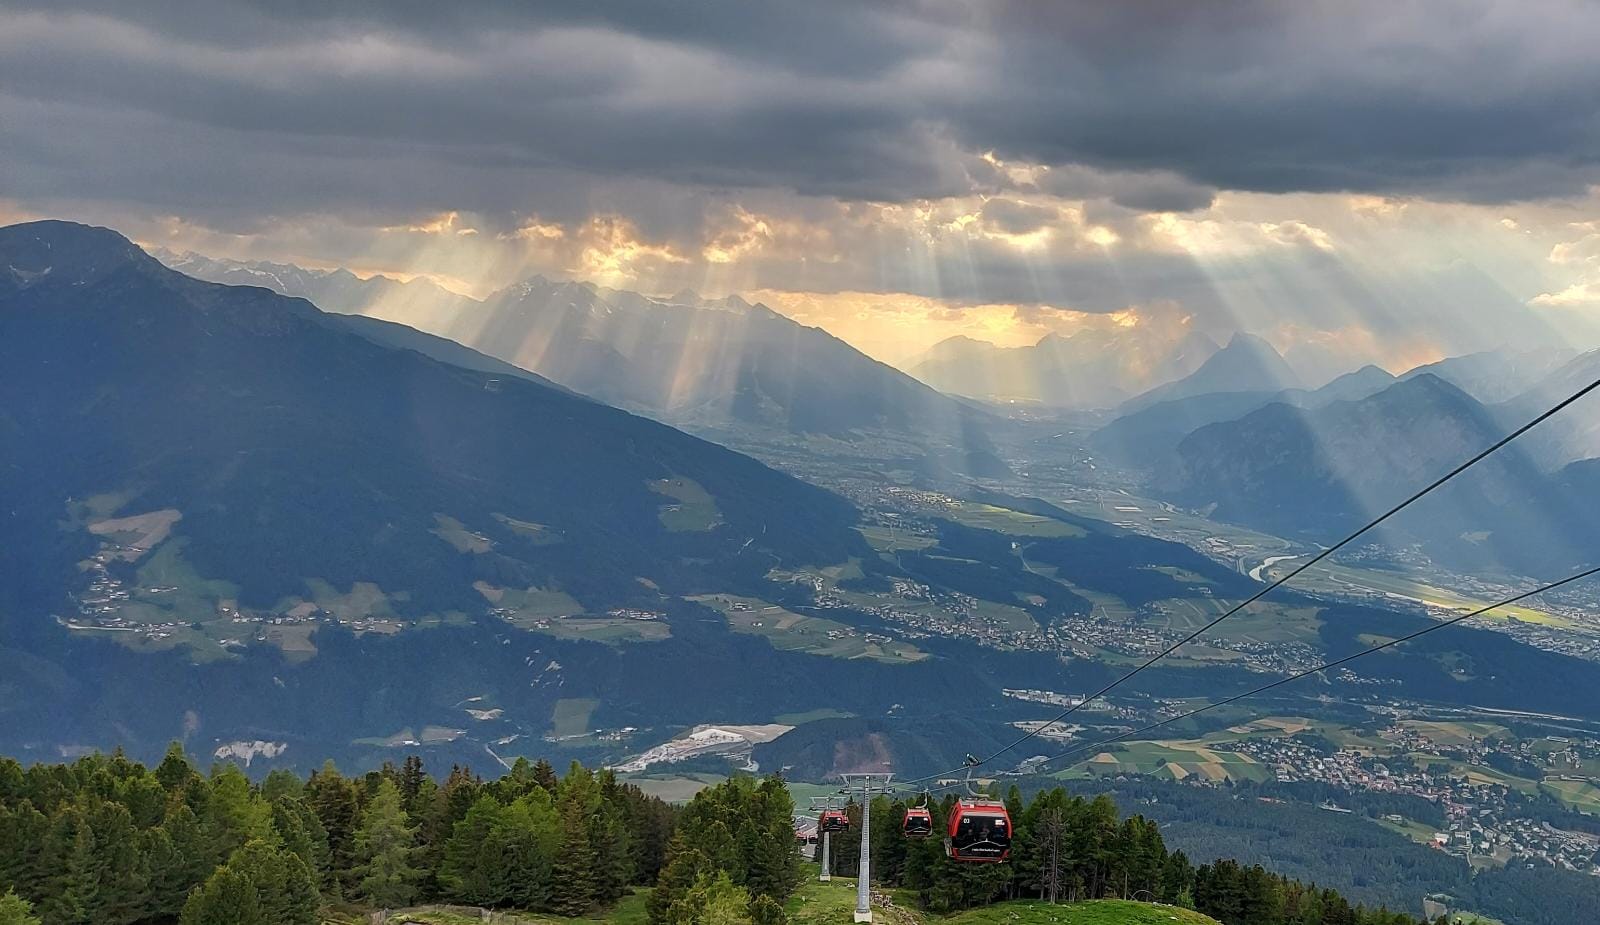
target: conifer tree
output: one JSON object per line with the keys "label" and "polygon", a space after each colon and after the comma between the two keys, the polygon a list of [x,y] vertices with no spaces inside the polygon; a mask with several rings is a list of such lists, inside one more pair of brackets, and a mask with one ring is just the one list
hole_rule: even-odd
{"label": "conifer tree", "polygon": [[0,897],[0,925],[40,925],[40,920],[32,915],[32,906],[13,891],[8,891]]}
{"label": "conifer tree", "polygon": [[553,865],[551,889],[551,911],[564,916],[579,916],[588,911],[595,903],[595,886],[594,879],[595,853],[590,843],[584,804],[578,793],[562,800],[561,811],[561,842]]}
{"label": "conifer tree", "polygon": [[42,866],[47,873],[39,909],[41,918],[55,925],[88,925],[97,921],[99,910],[99,885],[94,854],[93,836],[87,822],[76,807],[68,806],[58,814],[52,825],[44,846]]}
{"label": "conifer tree", "polygon": [[416,897],[419,872],[412,864],[413,839],[401,801],[400,791],[393,781],[384,779],[368,808],[355,838],[355,849],[358,865],[353,872],[356,878],[355,895],[369,904],[386,909],[410,905]]}
{"label": "conifer tree", "polygon": [[232,856],[225,867],[246,877],[255,888],[261,912],[267,921],[279,925],[315,925],[320,898],[310,870],[299,857],[264,840],[257,839],[250,842]]}
{"label": "conifer tree", "polygon": [[40,896],[46,875],[41,856],[51,826],[49,818],[35,809],[31,801],[23,798],[12,810],[0,804],[0,886],[11,886],[27,896]]}
{"label": "conifer tree", "polygon": [[357,789],[354,783],[341,776],[332,761],[327,761],[319,771],[313,773],[307,783],[305,799],[326,832],[329,847],[330,885],[334,891],[341,891],[346,877],[354,865],[354,841],[359,812]]}
{"label": "conifer tree", "polygon": [[224,865],[199,888],[194,891],[185,904],[180,919],[180,925],[278,925],[264,916],[255,887],[247,876]]}

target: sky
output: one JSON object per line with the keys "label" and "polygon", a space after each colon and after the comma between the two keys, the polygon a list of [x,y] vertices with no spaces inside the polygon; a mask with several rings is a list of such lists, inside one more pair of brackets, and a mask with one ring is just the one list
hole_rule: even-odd
{"label": "sky", "polygon": [[1010,346],[1105,325],[1186,326],[1222,339],[1234,330],[1391,369],[1494,346],[1600,345],[1600,3],[1555,0],[1119,3],[893,0],[882,2],[480,2],[252,0],[0,0],[0,222],[53,216],[112,226],[143,243],[219,256],[417,276],[478,296],[537,272],[655,293],[745,294],[902,365],[942,338],[962,334]]}

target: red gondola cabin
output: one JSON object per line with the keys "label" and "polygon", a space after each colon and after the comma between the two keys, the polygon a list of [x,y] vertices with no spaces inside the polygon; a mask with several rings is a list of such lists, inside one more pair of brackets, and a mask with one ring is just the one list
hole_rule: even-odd
{"label": "red gondola cabin", "polygon": [[925,838],[931,835],[933,831],[933,820],[931,812],[926,808],[919,807],[907,808],[903,824],[903,834],[910,838]]}
{"label": "red gondola cabin", "polygon": [[849,827],[849,821],[845,811],[836,809],[827,809],[822,812],[819,818],[818,831],[827,833],[847,831]]}
{"label": "red gondola cabin", "polygon": [[1003,803],[995,801],[961,799],[950,814],[945,844],[947,855],[958,861],[975,862],[998,862],[1006,860],[1009,854],[1012,826],[1008,811]]}

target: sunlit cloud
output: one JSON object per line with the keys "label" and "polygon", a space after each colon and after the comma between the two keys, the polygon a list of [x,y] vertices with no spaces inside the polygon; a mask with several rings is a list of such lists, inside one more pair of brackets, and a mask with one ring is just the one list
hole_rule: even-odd
{"label": "sunlit cloud", "polygon": [[460,212],[448,211],[412,224],[385,226],[380,228],[380,232],[393,233],[406,233],[432,235],[451,235],[465,236],[478,234],[478,229],[462,223]]}

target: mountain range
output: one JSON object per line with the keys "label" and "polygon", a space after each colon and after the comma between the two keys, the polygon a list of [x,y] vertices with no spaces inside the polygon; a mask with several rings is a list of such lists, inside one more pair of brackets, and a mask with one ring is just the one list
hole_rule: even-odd
{"label": "mountain range", "polygon": [[379,275],[364,280],[344,270],[309,270],[291,265],[218,260],[191,254],[161,254],[168,265],[203,279],[260,286],[310,300],[330,311],[384,319],[444,337],[603,401],[684,427],[754,427],[765,431],[847,438],[860,431],[891,431],[915,436],[928,452],[941,454],[988,449],[985,412],[947,397],[893,368],[873,360],[822,329],[804,326],[766,307],[734,297],[708,300],[688,291],[666,298],[535,276],[476,301],[421,279],[403,283]]}
{"label": "mountain range", "polygon": [[1207,424],[1236,419],[1274,402],[1304,407],[1319,407],[1334,401],[1360,399],[1379,392],[1396,382],[1394,375],[1375,366],[1366,366],[1359,370],[1347,373],[1316,390],[1288,389],[1277,391],[1231,391],[1208,393],[1161,401],[1117,418],[1091,435],[1088,443],[1096,452],[1126,464],[1155,468],[1171,463],[1174,451],[1186,435]]}
{"label": "mountain range", "polygon": [[[229,734],[324,736],[329,748],[464,713],[441,706],[478,696],[486,716],[515,704],[527,715],[546,715],[562,688],[558,662],[588,660],[598,681],[615,669],[606,646],[578,643],[575,656],[520,630],[540,625],[556,633],[662,639],[688,594],[758,590],[769,570],[869,555],[849,502],[740,454],[549,384],[452,344],[375,321],[333,315],[266,289],[205,283],[168,269],[113,232],[58,221],[0,228],[0,458],[0,614],[0,737],[10,743],[120,740],[149,747],[199,722]],[[365,678],[367,708],[308,719],[324,686]],[[468,653],[499,641],[520,667],[472,670]],[[403,693],[377,674],[413,665]],[[138,693],[139,678],[166,677],[159,692]],[[746,650],[734,663],[760,663]]]}
{"label": "mountain range", "polygon": [[1128,414],[1159,403],[1218,393],[1273,392],[1299,387],[1301,383],[1296,373],[1275,349],[1263,339],[1239,332],[1220,350],[1211,355],[1195,370],[1182,378],[1155,387],[1123,403],[1118,409],[1121,414]]}
{"label": "mountain range", "polygon": [[1156,384],[1191,373],[1219,348],[1206,334],[1185,329],[1172,334],[1144,325],[1103,329],[1088,329],[1069,335],[1049,334],[1030,347],[1002,347],[960,335],[941,341],[907,367],[913,376],[944,392],[998,401],[1021,401],[1056,407],[1085,408],[1109,408]]}
{"label": "mountain range", "polygon": [[[1502,415],[1438,376],[1422,373],[1362,399],[1304,407],[1276,401],[1233,420],[1200,426],[1176,447],[1177,467],[1166,486],[1172,497],[1221,519],[1325,544],[1340,537],[1500,439],[1510,429]],[[1565,573],[1591,560],[1599,538],[1589,513],[1594,463],[1580,461],[1548,475],[1529,446],[1519,441],[1506,447],[1402,513],[1377,536],[1396,548],[1416,544],[1433,560],[1464,571],[1502,570],[1543,577]]]}

